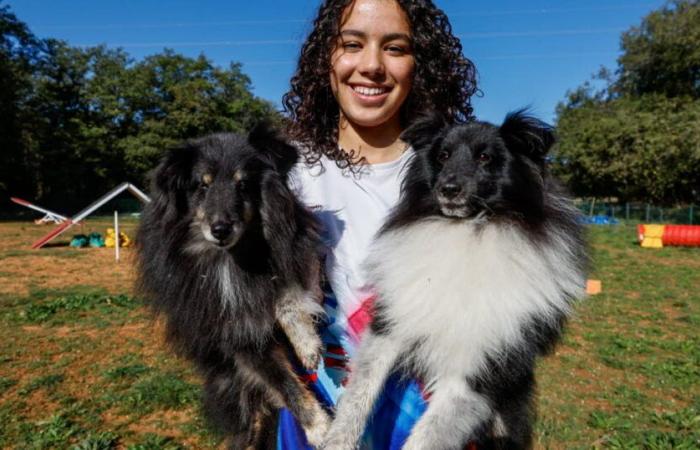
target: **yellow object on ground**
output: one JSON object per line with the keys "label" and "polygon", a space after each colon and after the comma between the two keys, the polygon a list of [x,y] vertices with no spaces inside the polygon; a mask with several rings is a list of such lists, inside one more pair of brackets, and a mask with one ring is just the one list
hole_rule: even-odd
{"label": "yellow object on ground", "polygon": [[[114,248],[115,244],[115,233],[113,228],[108,228],[106,232],[105,241],[105,246],[110,248]],[[130,238],[123,232],[119,232],[119,241],[120,247],[127,247],[131,246],[132,242]]]}
{"label": "yellow object on ground", "polygon": [[644,231],[643,238],[641,242],[641,247],[646,248],[663,248],[662,236],[663,237],[665,225],[644,224]]}

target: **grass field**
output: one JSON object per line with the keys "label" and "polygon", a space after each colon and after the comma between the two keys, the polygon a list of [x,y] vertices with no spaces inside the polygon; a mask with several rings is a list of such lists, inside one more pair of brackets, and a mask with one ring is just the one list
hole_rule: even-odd
{"label": "grass field", "polygon": [[[161,341],[161,330],[132,295],[132,249],[124,249],[122,262],[115,263],[113,249],[72,249],[66,246],[69,235],[58,244],[38,251],[29,250],[30,244],[49,229],[28,223],[0,222],[0,448],[149,449],[210,448],[222,443],[207,430],[198,412],[198,378],[185,362],[173,357]],[[603,281],[603,294],[583,300],[563,342],[554,355],[542,361],[538,369],[539,391],[539,415],[536,447],[557,449],[594,448],[683,449],[700,448],[700,249],[668,248],[648,251],[635,245],[635,230],[630,226],[590,229],[595,268],[592,277]],[[92,220],[83,230],[104,232],[110,221]],[[122,225],[133,236],[134,221]]]}

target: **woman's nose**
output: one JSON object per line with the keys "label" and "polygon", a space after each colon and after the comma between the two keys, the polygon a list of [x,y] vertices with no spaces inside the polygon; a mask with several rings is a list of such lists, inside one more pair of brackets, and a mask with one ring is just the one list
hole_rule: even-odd
{"label": "woman's nose", "polygon": [[368,77],[374,78],[384,74],[384,63],[382,57],[381,49],[376,49],[368,46],[363,53],[358,69],[360,73]]}

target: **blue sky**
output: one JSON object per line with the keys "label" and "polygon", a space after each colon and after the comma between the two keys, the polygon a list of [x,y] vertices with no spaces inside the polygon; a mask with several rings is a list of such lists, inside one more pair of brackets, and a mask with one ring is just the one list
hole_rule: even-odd
{"label": "blue sky", "polygon": [[[219,65],[226,66],[232,61],[243,62],[243,71],[250,76],[255,94],[279,104],[295,66],[301,42],[308,32],[320,0],[248,0],[155,1],[151,0],[14,0],[3,2],[40,37],[54,37],[68,41],[72,45],[90,45],[105,44],[110,47],[122,47],[136,59],[161,51],[165,46],[192,57],[202,53]],[[579,86],[602,66],[614,68],[619,51],[620,32],[640,23],[643,15],[662,6],[665,1],[543,0],[518,1],[514,0],[434,0],[451,18],[454,33],[461,38],[465,54],[476,63],[483,96],[474,100],[475,112],[480,119],[499,122],[508,111],[529,105],[542,119],[553,121],[556,104],[564,99],[566,91]]]}

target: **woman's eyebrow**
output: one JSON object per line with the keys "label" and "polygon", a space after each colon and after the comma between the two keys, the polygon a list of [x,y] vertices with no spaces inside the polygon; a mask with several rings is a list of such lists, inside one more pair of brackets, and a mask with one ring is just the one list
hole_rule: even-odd
{"label": "woman's eyebrow", "polygon": [[[390,33],[382,36],[382,41],[385,42],[396,40],[404,40],[410,43],[412,40],[408,34],[404,33]],[[363,31],[352,29],[345,29],[340,32],[341,36],[352,36],[362,38],[366,38],[367,34]]]}
{"label": "woman's eyebrow", "polygon": [[413,42],[412,41],[411,37],[407,34],[403,33],[391,33],[383,36],[383,41],[388,42],[388,41],[399,40],[404,40],[408,42],[409,43]]}

